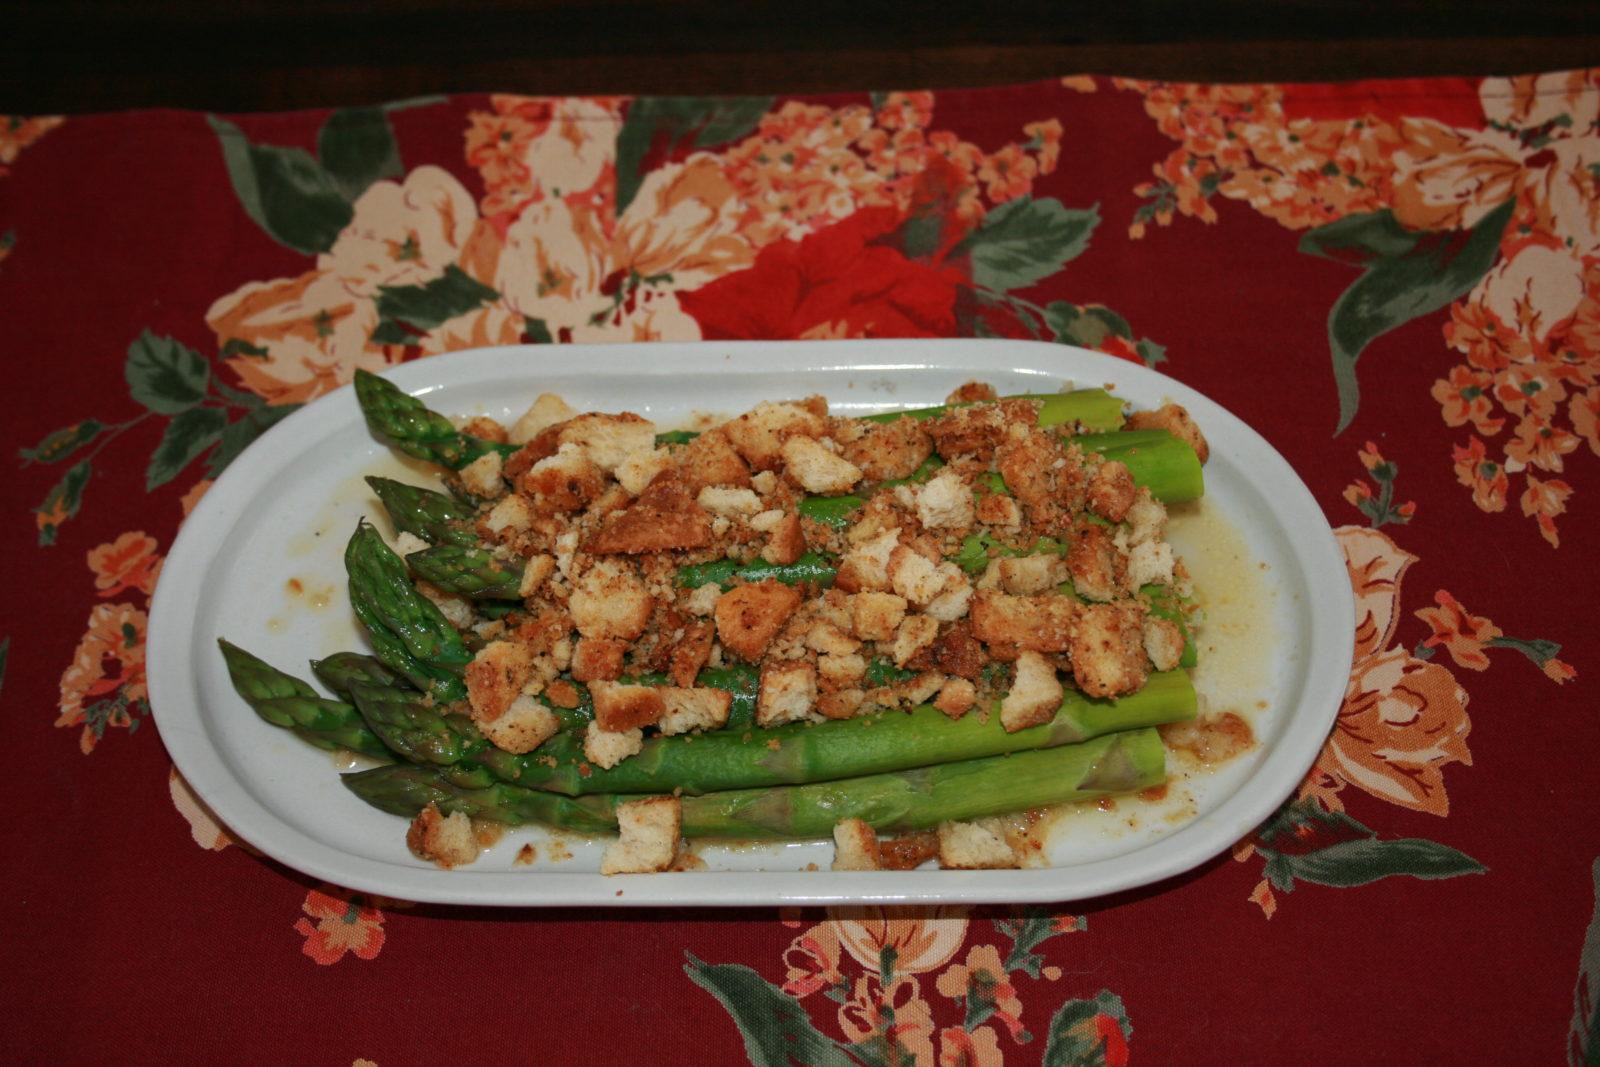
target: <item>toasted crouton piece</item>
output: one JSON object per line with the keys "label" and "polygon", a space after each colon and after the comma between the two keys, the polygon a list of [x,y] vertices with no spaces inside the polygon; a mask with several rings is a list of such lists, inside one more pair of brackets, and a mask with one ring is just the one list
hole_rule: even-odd
{"label": "toasted crouton piece", "polygon": [[942,822],[938,828],[939,860],[941,867],[948,869],[1008,869],[1020,866],[1020,857],[1007,839],[1003,819],[991,818],[965,822]]}
{"label": "toasted crouton piece", "polygon": [[948,395],[945,402],[948,405],[954,405],[997,400],[997,394],[993,386],[989,384],[973,380],[964,383]]}
{"label": "toasted crouton piece", "polygon": [[474,720],[480,723],[491,722],[501,716],[511,705],[532,675],[533,657],[528,647],[520,642],[497,640],[485,645],[466,668],[465,679]]}
{"label": "toasted crouton piece", "polygon": [[915,494],[917,515],[923,527],[963,532],[971,526],[975,517],[975,508],[972,490],[951,468],[945,468],[917,489]]}
{"label": "toasted crouton piece", "polygon": [[1147,615],[1143,625],[1143,644],[1146,652],[1156,670],[1162,671],[1174,669],[1179,665],[1185,646],[1185,639],[1181,628],[1173,621]]}
{"label": "toasted crouton piece", "polygon": [[716,515],[732,519],[750,518],[762,510],[761,499],[749,488],[718,486],[706,486],[700,489],[696,498],[699,506]]}
{"label": "toasted crouton piece", "polygon": [[786,402],[762,402],[749,412],[729,422],[722,428],[731,444],[753,470],[774,470],[780,465],[783,442],[794,434],[818,438],[826,433],[826,417],[799,404]]}
{"label": "toasted crouton piece", "polygon": [[481,415],[471,418],[461,426],[461,432],[470,436],[500,444],[508,443],[509,439],[506,427],[495,419],[485,415]]}
{"label": "toasted crouton piece", "polygon": [[515,444],[526,444],[545,430],[569,419],[576,413],[561,397],[554,394],[546,393],[540,395],[530,407],[509,430],[508,439]]}
{"label": "toasted crouton piece", "polygon": [[869,590],[885,591],[890,588],[888,569],[890,558],[898,544],[899,527],[891,527],[854,546],[841,559],[835,583],[836,587],[846,592]]}
{"label": "toasted crouton piece", "polygon": [[973,627],[967,621],[958,621],[944,628],[934,642],[920,650],[907,664],[909,669],[921,671],[936,671],[969,679],[977,679],[989,659],[973,634]]}
{"label": "toasted crouton piece", "polygon": [[998,493],[992,493],[983,497],[976,506],[976,519],[987,526],[1010,530],[1019,529],[1022,519],[1021,507],[1013,497]]}
{"label": "toasted crouton piece", "polygon": [[521,494],[514,493],[503,496],[481,520],[479,532],[487,534],[490,538],[499,540],[503,534],[508,536],[526,532],[533,525],[535,514],[531,503]]}
{"label": "toasted crouton piece", "polygon": [[607,846],[602,856],[600,872],[604,875],[657,872],[667,870],[673,863],[678,850],[681,827],[681,804],[675,796],[660,796],[625,802],[618,805],[616,812],[620,833],[617,841]]}
{"label": "toasted crouton piece", "polygon": [[1137,490],[1131,473],[1125,464],[1115,460],[1110,460],[1100,464],[1089,479],[1087,487],[1087,502],[1090,510],[1112,522],[1121,522],[1137,498]]}
{"label": "toasted crouton piece", "polygon": [[963,678],[949,678],[943,683],[934,702],[934,706],[951,719],[959,719],[976,704],[976,686],[970,681]]}
{"label": "toasted crouton piece", "polygon": [[1074,629],[1070,652],[1074,676],[1080,689],[1089,696],[1112,697],[1135,691],[1143,685],[1147,677],[1145,648],[1143,642],[1143,605],[1123,601],[1122,603],[1085,605],[1079,613]]}
{"label": "toasted crouton piece", "polygon": [[619,732],[605,730],[596,722],[592,722],[586,727],[583,740],[583,751],[585,760],[602,769],[608,769],[643,750],[643,729],[634,728]]}
{"label": "toasted crouton piece", "polygon": [[629,454],[619,463],[614,472],[617,481],[630,496],[639,496],[658,474],[672,465],[672,458],[668,448],[641,449]]}
{"label": "toasted crouton piece", "polygon": [[1169,584],[1173,582],[1176,562],[1171,545],[1164,541],[1146,540],[1133,545],[1128,555],[1125,584],[1130,591],[1135,591],[1145,584]]}
{"label": "toasted crouton piece", "polygon": [[920,606],[928,605],[943,589],[948,576],[939,571],[938,565],[904,545],[893,548],[886,570],[894,592],[914,604]]}
{"label": "toasted crouton piece", "polygon": [[1001,724],[1008,733],[1049,722],[1059,709],[1064,692],[1053,665],[1036,651],[1022,651],[1016,662],[1013,683],[1001,705]]}
{"label": "toasted crouton piece", "polygon": [[630,454],[654,448],[656,428],[652,422],[632,413],[610,414],[586,413],[570,418],[559,432],[558,440],[561,445],[574,444],[580,446],[592,461],[609,473],[613,472]]}
{"label": "toasted crouton piece", "polygon": [[532,751],[558,731],[561,723],[553,712],[532,696],[523,693],[514,700],[504,714],[491,721],[480,724],[481,730],[491,743],[502,750],[516,754],[522,754]]}
{"label": "toasted crouton piece", "polygon": [[477,617],[471,601],[467,598],[446,592],[430,582],[418,579],[415,584],[416,589],[437,607],[451,625],[460,630],[465,630],[474,625]]}
{"label": "toasted crouton piece", "polygon": [[673,454],[679,477],[694,492],[707,485],[746,486],[752,483],[750,470],[722,428],[716,428],[702,433]]}
{"label": "toasted crouton piece", "polygon": [[1169,403],[1154,411],[1133,412],[1126,422],[1126,429],[1163,429],[1186,442],[1194,449],[1202,465],[1209,459],[1209,448],[1203,433],[1185,408],[1175,403]]}
{"label": "toasted crouton piece", "polygon": [[661,734],[670,736],[697,730],[718,729],[727,723],[731,708],[732,694],[723,690],[708,688],[663,687],[659,691],[664,707],[663,714],[656,724]]}
{"label": "toasted crouton piece", "polygon": [[779,663],[768,663],[762,667],[756,717],[757,724],[766,727],[823,717],[814,710],[817,696],[816,671],[810,664],[802,661],[791,661]]}
{"label": "toasted crouton piece", "polygon": [[436,805],[430,802],[418,815],[412,823],[406,837],[408,847],[418,858],[432,862],[445,869],[472,863],[479,856],[479,845],[469,817],[457,810],[447,817],[442,814]]}
{"label": "toasted crouton piece", "polygon": [[925,615],[914,615],[905,617],[896,633],[891,654],[896,666],[902,667],[920,650],[932,644],[938,633],[939,621]]}
{"label": "toasted crouton piece", "polygon": [[824,687],[833,690],[853,687],[864,677],[867,665],[864,657],[858,654],[848,653],[826,653],[819,656],[817,667],[820,679]]}
{"label": "toasted crouton piece", "polygon": [[655,724],[666,710],[659,687],[621,684],[613,681],[593,681],[589,686],[594,705],[595,721],[604,731],[620,732]]}
{"label": "toasted crouton piece", "polygon": [[1049,594],[1031,597],[1018,597],[981,589],[974,598],[970,613],[974,636],[990,647],[991,653],[997,653],[1008,646],[1045,653],[1066,651],[1070,647],[1073,620],[1079,607],[1070,597]]}
{"label": "toasted crouton piece", "polygon": [[919,420],[906,416],[887,423],[857,423],[860,433],[847,441],[841,440],[844,457],[862,470],[863,477],[872,482],[906,478],[913,474],[932,453],[933,441],[923,429]]}
{"label": "toasted crouton piece", "polygon": [[502,475],[503,457],[499,451],[489,451],[461,469],[459,474],[463,487],[474,496],[486,499],[494,499],[502,495],[506,488]]}
{"label": "toasted crouton piece", "polygon": [[1045,592],[1052,589],[1070,576],[1066,564],[1059,556],[1047,554],[997,559],[994,564],[1001,588],[1014,595],[1028,595]]}
{"label": "toasted crouton piece", "polygon": [[797,510],[782,514],[777,522],[771,527],[767,545],[762,549],[761,558],[767,562],[780,565],[796,562],[804,553],[807,547],[801,522]]}
{"label": "toasted crouton piece", "polygon": [[819,653],[830,653],[838,655],[848,655],[860,650],[860,641],[847,634],[835,623],[824,619],[817,619],[806,632],[805,639],[806,647]]}
{"label": "toasted crouton piece", "polygon": [[547,514],[579,510],[600,495],[605,486],[605,473],[581,448],[568,444],[552,455],[537,462],[519,478],[519,489],[530,498],[535,510]]}
{"label": "toasted crouton piece", "polygon": [[1141,488],[1125,518],[1128,528],[1128,543],[1137,544],[1150,540],[1161,540],[1165,538],[1168,514],[1164,505],[1152,497],[1147,488]]}
{"label": "toasted crouton piece", "polygon": [[1066,556],[1066,563],[1077,594],[1088,601],[1105,602],[1118,598],[1122,589],[1122,576],[1119,572],[1120,559],[1112,537],[1104,527],[1085,523],[1080,526]]}
{"label": "toasted crouton piece", "polygon": [[632,505],[608,516],[604,525],[589,538],[585,545],[587,551],[597,554],[637,554],[677,549],[698,548],[710,544],[713,538],[710,515],[696,503],[695,496],[676,471],[666,471],[654,478]]}
{"label": "toasted crouton piece", "polygon": [[654,602],[646,587],[629,564],[613,559],[594,560],[574,584],[568,605],[574,625],[584,637],[607,637],[630,641],[638,637],[647,625]]}
{"label": "toasted crouton piece", "polygon": [[833,829],[835,852],[831,869],[838,871],[865,871],[882,869],[882,860],[877,835],[868,823],[858,818],[849,818],[837,822]]}
{"label": "toasted crouton piece", "polygon": [[707,619],[688,623],[682,629],[681,636],[671,646],[668,673],[674,685],[681,687],[692,687],[699,673],[709,662],[715,643],[715,625]]}
{"label": "toasted crouton piece", "polygon": [[552,555],[541,553],[531,557],[526,561],[518,590],[519,596],[526,598],[534,595],[555,572],[556,562]]}
{"label": "toasted crouton piece", "polygon": [[583,637],[575,645],[570,663],[572,676],[575,680],[583,682],[616,680],[621,674],[628,642],[616,638]]}
{"label": "toasted crouton piece", "polygon": [[715,582],[706,582],[693,590],[684,600],[684,609],[694,615],[704,617],[712,614],[723,591],[720,585]]}
{"label": "toasted crouton piece", "polygon": [[401,530],[397,532],[393,546],[393,551],[398,555],[404,557],[416,552],[425,550],[430,547],[429,542],[409,532]]}
{"label": "toasted crouton piece", "polygon": [[725,648],[747,662],[756,663],[765,652],[768,645],[799,606],[802,598],[799,591],[774,579],[768,579],[761,582],[740,586],[723,594],[716,603],[715,616],[718,637]]}
{"label": "toasted crouton piece", "polygon": [[820,494],[839,494],[847,492],[861,480],[862,472],[859,467],[824,447],[813,438],[806,436],[791,436],[782,444],[781,453],[787,473],[808,492]]}
{"label": "toasted crouton piece", "polygon": [[906,613],[907,605],[905,598],[889,593],[868,591],[859,593],[851,598],[850,605],[853,631],[859,639],[880,641],[892,639]]}
{"label": "toasted crouton piece", "polygon": [[974,591],[971,583],[964,572],[954,564],[947,561],[939,564],[938,571],[944,581],[941,591],[924,609],[929,616],[944,622],[956,621],[967,613]]}
{"label": "toasted crouton piece", "polygon": [[1039,522],[1055,511],[1054,489],[1054,474],[1057,461],[1063,458],[1062,450],[1053,434],[1037,430],[1012,429],[996,452],[996,467],[1013,495],[1033,521]]}
{"label": "toasted crouton piece", "polygon": [[923,429],[932,437],[939,455],[948,461],[962,455],[974,455],[984,458],[991,456],[1004,434],[1007,421],[1006,414],[993,404],[980,406],[957,408],[947,414],[929,419],[923,425]]}
{"label": "toasted crouton piece", "polygon": [[824,718],[836,720],[848,719],[854,717],[863,709],[866,695],[862,689],[851,687],[820,692],[817,702],[817,709]]}

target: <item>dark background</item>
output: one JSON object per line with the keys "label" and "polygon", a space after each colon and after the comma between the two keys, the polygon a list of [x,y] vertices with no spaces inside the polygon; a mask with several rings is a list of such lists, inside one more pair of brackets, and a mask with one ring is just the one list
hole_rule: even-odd
{"label": "dark background", "polygon": [[79,112],[162,105],[238,112],[378,102],[427,93],[493,90],[534,94],[729,94],[989,85],[1085,72],[1199,80],[1320,80],[1380,76],[1514,73],[1600,65],[1595,0],[1410,0],[1319,2],[1309,0],[1101,3],[971,0],[962,5],[786,0],[650,2],[646,0],[246,0],[24,0],[5,5],[0,26],[0,113]]}

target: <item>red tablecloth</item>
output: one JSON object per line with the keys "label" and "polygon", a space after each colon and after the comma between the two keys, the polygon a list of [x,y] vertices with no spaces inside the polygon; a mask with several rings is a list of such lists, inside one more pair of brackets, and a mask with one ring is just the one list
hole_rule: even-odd
{"label": "red tablecloth", "polygon": [[[983,90],[730,100],[463,96],[344,111],[222,116],[166,111],[0,122],[0,339],[9,373],[7,498],[0,851],[6,858],[0,1045],[27,1062],[734,1062],[1076,1063],[1289,1061],[1580,1062],[1600,1056],[1597,779],[1595,501],[1600,498],[1600,71],[1517,77],[1323,85],[1180,85],[1085,77]],[[1362,617],[1347,699],[1320,761],[1291,805],[1232,851],[1171,882],[1107,899],[1029,912],[533,912],[436,908],[352,896],[259,858],[215,822],[175,775],[149,720],[143,653],[149,598],[179,522],[224,466],[280,415],[370,367],[501,342],[949,335],[1057,338],[1155,365],[1241,414],[1287,456],[1316,494],[1344,546]]]}

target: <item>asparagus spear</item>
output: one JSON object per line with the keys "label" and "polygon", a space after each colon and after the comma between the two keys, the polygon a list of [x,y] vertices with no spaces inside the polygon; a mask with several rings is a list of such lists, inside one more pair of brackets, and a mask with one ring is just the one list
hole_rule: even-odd
{"label": "asparagus spear", "polygon": [[546,760],[535,763],[521,783],[567,794],[681,792],[691,794],[837,779],[1074,743],[1113,732],[1189,719],[1195,715],[1196,699],[1190,678],[1182,671],[1154,673],[1139,691],[1113,700],[1094,699],[1069,691],[1052,722],[1007,734],[997,716],[970,714],[954,722],[928,705],[909,711],[884,711],[851,719],[814,724],[800,723],[758,731],[730,729],[647,740],[641,752],[609,769],[592,768],[584,761],[579,737],[559,734],[535,752]]}
{"label": "asparagus spear", "polygon": [[1070,438],[1087,453],[1096,453],[1110,460],[1119,460],[1128,467],[1136,485],[1147,488],[1155,498],[1168,504],[1201,498],[1204,491],[1202,466],[1196,453],[1187,443],[1164,430],[1148,430],[1126,430],[1112,434],[1091,434]]}
{"label": "asparagus spear", "polygon": [[684,588],[695,588],[713,581],[726,589],[732,588],[737,579],[755,583],[772,577],[786,584],[812,583],[822,587],[831,586],[837,571],[836,565],[827,557],[808,551],[792,564],[774,564],[758,559],[747,562],[727,559],[683,567],[678,572],[677,583]]}
{"label": "asparagus spear", "polygon": [[392,759],[393,755],[376,734],[366,727],[356,709],[348,704],[322,697],[308,684],[275,668],[238,646],[219,638],[218,643],[235,689],[264,721],[289,730],[317,747],[330,750],[345,749],[378,759]]}
{"label": "asparagus spear", "polygon": [[[1117,733],[1083,743],[814,784],[712,793],[682,798],[682,831],[685,836],[754,839],[827,837],[840,819],[861,818],[881,832],[903,832],[930,828],[943,821],[972,819],[1148,788],[1165,779],[1165,750],[1155,729]],[[616,804],[628,798],[610,794],[570,798],[501,783],[477,790],[454,787],[429,769],[401,764],[341,776],[345,785],[365,802],[393,814],[413,816],[430,802],[445,812],[463,811],[470,816],[514,825],[535,822],[587,833],[612,831]]]}
{"label": "asparagus spear", "polygon": [[422,402],[408,395],[388,380],[358,368],[353,378],[358,401],[368,426],[375,434],[388,439],[392,445],[408,455],[458,470],[492,450],[509,456],[519,450],[519,446],[496,443],[459,432],[448,418],[427,408]]}
{"label": "asparagus spear", "polygon": [[413,535],[434,544],[448,544],[471,548],[479,543],[472,527],[474,512],[449,495],[387,478],[369,476],[365,480],[379,498],[396,529]]}
{"label": "asparagus spear", "polygon": [[[1103,389],[1093,388],[1053,394],[1024,394],[1004,399],[1029,399],[1040,401],[1039,427],[1043,428],[1076,423],[1086,432],[1103,432],[1117,430],[1123,425],[1122,401]],[[921,421],[946,414],[955,408],[971,406],[971,403],[955,403],[919,409],[885,412],[863,417],[865,421],[887,423],[908,416]]]}
{"label": "asparagus spear", "polygon": [[479,599],[521,600],[519,592],[523,568],[521,561],[505,561],[498,559],[488,550],[478,547],[464,547],[448,544],[441,544],[406,555],[406,562],[417,576],[430,582],[447,592]]}
{"label": "asparagus spear", "polygon": [[377,769],[391,772],[382,776],[365,771],[340,776],[344,785],[369,804],[391,814],[412,818],[431,802],[447,815],[460,810],[471,817],[511,825],[534,823],[585,833],[615,832],[615,798],[607,796],[573,798],[502,783],[473,788],[454,785],[437,770],[407,763]]}
{"label": "asparagus spear", "polygon": [[404,684],[401,678],[375,657],[361,653],[346,651],[334,653],[322,659],[311,661],[311,668],[316,677],[340,696],[349,698],[351,694],[351,683],[358,682],[383,686],[398,686]]}
{"label": "asparagus spear", "polygon": [[461,637],[433,603],[418,593],[411,583],[404,563],[384,542],[373,527],[362,520],[346,547],[345,558],[351,603],[359,619],[367,626],[380,661],[443,701],[466,699],[466,688],[460,676],[472,657]]}

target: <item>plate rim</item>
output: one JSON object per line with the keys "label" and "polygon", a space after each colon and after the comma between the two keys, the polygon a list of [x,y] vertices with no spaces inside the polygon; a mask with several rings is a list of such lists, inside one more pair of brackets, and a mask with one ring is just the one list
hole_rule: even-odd
{"label": "plate rim", "polygon": [[[1166,881],[1226,851],[1288,798],[1312,766],[1342,703],[1354,649],[1355,604],[1341,549],[1320,505],[1288,461],[1253,427],[1191,386],[1139,364],[1072,346],[1024,340],[943,338],[816,341],[663,342],[571,346],[507,345],[448,352],[385,368],[381,374],[420,397],[491,377],[502,360],[524,359],[544,373],[606,376],[608,361],[648,362],[633,372],[669,373],[674,362],[706,360],[699,373],[723,366],[736,373],[875,369],[904,374],[942,365],[875,362],[864,356],[915,347],[925,353],[966,355],[972,366],[1026,351],[1022,368],[1000,359],[995,367],[1025,371],[1059,362],[1061,371],[1039,372],[1057,380],[1139,382],[1138,391],[1172,397],[1188,407],[1202,426],[1226,425],[1235,450],[1287,477],[1287,496],[1274,496],[1272,517],[1306,578],[1340,579],[1316,590],[1340,602],[1311,609],[1306,678],[1293,703],[1297,722],[1308,699],[1317,705],[1318,720],[1269,745],[1235,790],[1214,809],[1132,852],[1069,866],[997,871],[836,872],[768,871],[673,872],[617,878],[586,872],[479,872],[407,866],[341,851],[301,832],[235,780],[207,733],[194,671],[185,668],[201,622],[194,614],[201,584],[236,525],[230,510],[245,502],[250,485],[271,480],[293,460],[273,462],[280,445],[325,423],[333,430],[360,416],[349,384],[325,394],[278,422],[220,476],[180,527],[152,599],[147,633],[146,668],[153,719],[172,762],[197,796],[233,833],[284,865],[350,890],[421,902],[491,906],[645,905],[662,906],[1039,903],[1086,899]],[[1287,536],[1300,525],[1284,522],[1284,516],[1314,519],[1313,536]],[[774,366],[761,361],[780,352],[812,354]]]}

